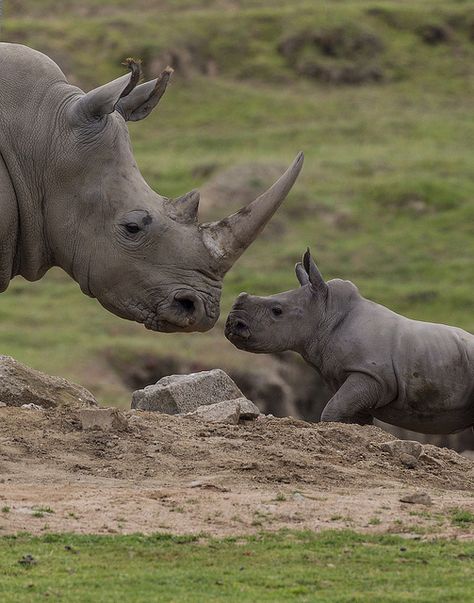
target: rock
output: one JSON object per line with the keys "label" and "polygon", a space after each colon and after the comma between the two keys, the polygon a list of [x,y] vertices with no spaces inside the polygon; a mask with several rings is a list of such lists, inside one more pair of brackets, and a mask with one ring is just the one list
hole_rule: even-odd
{"label": "rock", "polygon": [[382,451],[389,452],[393,457],[401,460],[401,455],[403,454],[411,456],[418,460],[423,451],[423,446],[420,442],[408,440],[393,440],[382,443],[378,446]]}
{"label": "rock", "polygon": [[116,408],[95,408],[93,409],[84,409],[79,412],[79,416],[83,430],[96,429],[109,431],[110,430],[125,430],[128,426],[127,418]]}
{"label": "rock", "polygon": [[97,402],[92,394],[85,389],[62,378],[50,376],[30,368],[7,356],[0,356],[0,401],[7,405],[20,407],[24,405],[33,404],[45,408],[90,406],[91,407],[97,406]]}
{"label": "rock", "polygon": [[0,402],[0,408],[5,407],[7,407],[7,404],[3,402]]}
{"label": "rock", "polygon": [[404,466],[410,469],[412,469],[416,467],[418,463],[418,459],[412,455],[411,454],[407,454],[402,452],[399,457],[399,459]]}
{"label": "rock", "polygon": [[193,412],[186,415],[192,417],[205,421],[215,423],[220,423],[237,424],[240,417],[240,404],[237,398],[236,400],[229,400],[209,405],[204,405],[199,407]]}
{"label": "rock", "polygon": [[33,410],[41,411],[44,410],[43,407],[36,404],[31,403],[29,404],[23,404],[21,407],[22,409]]}
{"label": "rock", "polygon": [[433,504],[431,497],[425,492],[416,492],[411,494],[406,495],[400,498],[400,502],[412,504],[420,504],[424,505],[429,506]]}
{"label": "rock", "polygon": [[251,401],[244,397],[242,397],[230,402],[238,402],[240,406],[240,419],[254,419],[258,417],[261,413],[258,407]]}
{"label": "rock", "polygon": [[191,413],[201,406],[210,405],[220,402],[242,398],[243,394],[229,376],[219,368],[209,371],[205,371],[183,375],[173,375],[162,378],[155,384],[133,392],[132,401],[132,408],[143,410],[157,411],[168,414]]}

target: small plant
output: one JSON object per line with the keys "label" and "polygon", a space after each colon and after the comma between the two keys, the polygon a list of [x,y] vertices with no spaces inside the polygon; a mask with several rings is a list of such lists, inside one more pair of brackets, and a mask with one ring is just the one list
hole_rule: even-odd
{"label": "small plant", "polygon": [[279,502],[282,502],[287,500],[285,495],[283,493],[279,492],[280,493],[277,493],[275,500]]}
{"label": "small plant", "polygon": [[33,510],[32,515],[33,517],[37,517],[39,518],[44,517],[45,514],[53,514],[54,510],[50,507],[46,507],[35,507]]}
{"label": "small plant", "polygon": [[453,524],[461,526],[464,526],[471,523],[474,523],[474,513],[467,510],[459,509],[455,509],[452,513],[451,519]]}
{"label": "small plant", "polygon": [[6,505],[1,508],[1,512],[6,514],[10,512],[11,510],[10,506],[6,506]]}
{"label": "small plant", "polygon": [[369,525],[380,525],[381,523],[381,522],[380,518],[376,517],[372,517],[369,521]]}

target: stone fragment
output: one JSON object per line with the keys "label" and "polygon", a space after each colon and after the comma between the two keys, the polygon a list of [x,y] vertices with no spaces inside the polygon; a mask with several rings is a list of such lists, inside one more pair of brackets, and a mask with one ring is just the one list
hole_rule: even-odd
{"label": "stone fragment", "polygon": [[23,409],[40,411],[44,410],[43,407],[36,404],[31,403],[29,404],[24,404],[20,407]]}
{"label": "stone fragment", "polygon": [[127,429],[128,423],[124,415],[117,408],[96,408],[92,409],[84,409],[79,411],[79,416],[83,430],[98,429],[107,431],[112,430],[118,430],[118,431]]}
{"label": "stone fragment", "polygon": [[400,498],[400,502],[412,504],[420,504],[424,505],[429,506],[433,504],[431,497],[425,492],[416,492],[411,494],[405,495]]}
{"label": "stone fragment", "polygon": [[164,377],[155,384],[134,392],[132,399],[132,409],[156,411],[168,414],[176,414],[194,412],[199,406],[209,405],[228,400],[233,400],[243,397],[242,393],[230,377],[223,371],[218,369],[183,375],[173,375]]}
{"label": "stone fragment", "polygon": [[261,413],[258,407],[250,400],[244,397],[243,397],[232,400],[232,402],[238,402],[240,406],[240,419],[254,419],[258,417]]}
{"label": "stone fragment", "polygon": [[420,456],[423,451],[423,446],[420,442],[408,440],[392,440],[380,444],[379,448],[383,451],[388,452],[395,458],[401,459],[399,457],[403,454],[409,455],[413,457],[417,460]]}
{"label": "stone fragment", "polygon": [[200,406],[193,412],[186,415],[192,417],[208,422],[217,423],[237,424],[240,417],[240,405],[238,400],[227,400],[213,404]]}
{"label": "stone fragment", "polygon": [[412,469],[416,467],[418,463],[418,459],[412,455],[411,454],[407,454],[402,452],[399,457],[400,462],[406,467],[410,469]]}
{"label": "stone fragment", "polygon": [[20,407],[24,405],[33,404],[46,408],[66,407],[97,406],[97,402],[92,394],[82,387],[62,378],[50,376],[25,366],[9,356],[0,356],[0,401],[7,405]]}
{"label": "stone fragment", "polygon": [[7,404],[3,402],[0,402],[0,408],[5,407],[7,407]]}

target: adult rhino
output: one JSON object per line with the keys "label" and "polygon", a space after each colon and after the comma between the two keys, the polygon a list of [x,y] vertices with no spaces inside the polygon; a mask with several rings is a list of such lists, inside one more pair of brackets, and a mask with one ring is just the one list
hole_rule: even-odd
{"label": "adult rhino", "polygon": [[0,292],[5,290],[13,277],[20,275],[31,281],[40,279],[51,266],[59,266],[78,282],[84,293],[97,299],[108,310],[121,317],[139,322],[155,331],[206,331],[214,325],[219,315],[219,304],[223,276],[256,237],[287,195],[301,170],[304,157],[300,153],[293,164],[269,190],[240,211],[220,221],[199,225],[197,218],[199,193],[195,190],[173,201],[156,193],[144,181],[133,157],[126,121],[137,121],[147,116],[157,104],[165,91],[172,69],[166,69],[156,80],[139,84],[140,70],[138,63],[128,59],[129,73],[86,94],[78,88],[69,84],[58,66],[44,54],[20,45],[0,42]]}

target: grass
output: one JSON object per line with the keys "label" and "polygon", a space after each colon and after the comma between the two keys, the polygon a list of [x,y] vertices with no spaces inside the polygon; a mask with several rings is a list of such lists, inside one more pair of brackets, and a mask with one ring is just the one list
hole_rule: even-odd
{"label": "grass", "polygon": [[34,602],[46,598],[84,603],[124,600],[129,602],[166,601],[311,601],[339,603],[412,602],[454,602],[471,600],[473,584],[474,547],[473,543],[448,541],[416,542],[390,536],[363,536],[347,531],[328,531],[316,535],[312,533],[263,533],[254,537],[221,540],[163,535],[145,536],[94,536],[60,535],[3,537],[0,541],[0,581],[2,585],[2,603]]}
{"label": "grass", "polygon": [[[416,0],[411,2],[349,0],[338,2],[244,0],[239,11],[223,9],[218,0],[146,1],[133,3],[87,1],[64,7],[55,0],[7,2],[2,39],[26,42],[51,55],[86,88],[121,74],[120,60],[129,55],[142,56],[146,67],[164,50],[191,48],[195,61],[185,77],[178,72],[161,105],[146,122],[130,125],[136,157],[146,179],[164,195],[175,196],[204,183],[203,166],[215,171],[240,162],[288,164],[300,148],[306,152],[304,173],[275,219],[277,235],[269,228],[226,276],[220,322],[210,334],[181,335],[150,334],[141,327],[111,316],[58,270],[51,271],[42,281],[30,285],[18,278],[0,299],[0,349],[35,367],[82,382],[105,403],[129,405],[129,394],[107,364],[105,353],[111,350],[131,363],[141,353],[180,356],[207,366],[229,367],[252,362],[250,355],[237,351],[222,336],[222,323],[233,299],[242,289],[260,295],[295,287],[293,264],[309,244],[325,276],[348,278],[356,283],[363,294],[413,318],[454,324],[474,333],[474,314],[472,310],[474,239],[473,117],[474,49],[471,30],[474,14],[469,2]],[[369,60],[350,48],[365,36],[376,38],[381,46],[375,57],[385,79],[355,86],[336,85],[299,74],[298,62],[309,61],[335,70]],[[308,32],[317,36],[335,32],[343,38],[332,55],[306,45],[296,59],[287,60],[277,51],[281,41]],[[434,24],[447,31],[447,39],[437,44],[425,44],[419,31]],[[207,77],[199,66],[203,60],[216,62],[217,76]]]}

